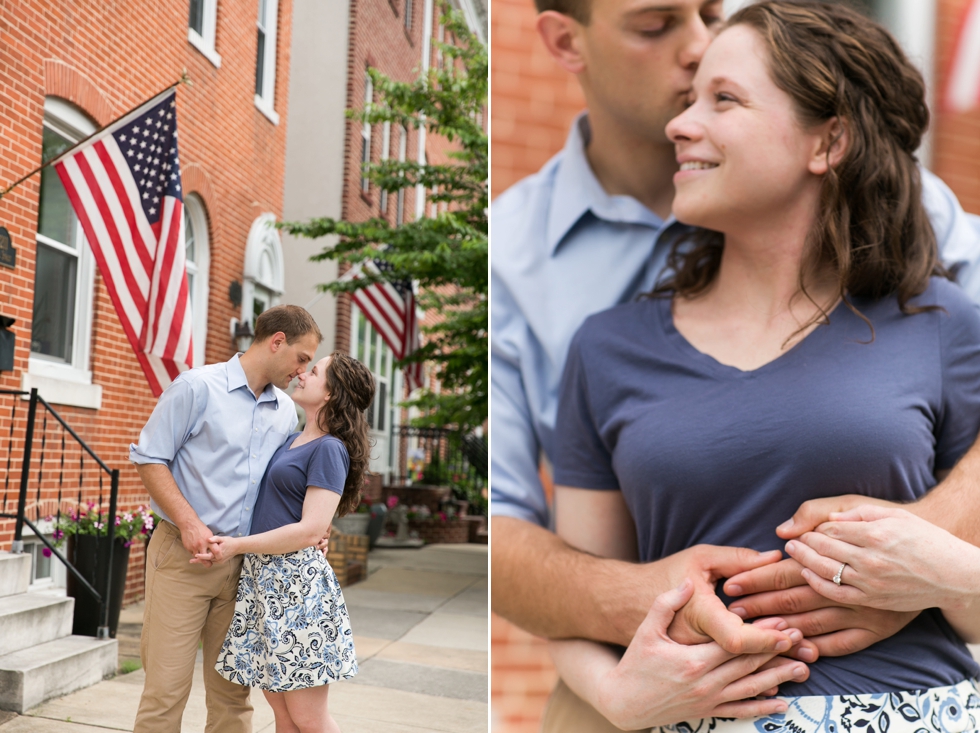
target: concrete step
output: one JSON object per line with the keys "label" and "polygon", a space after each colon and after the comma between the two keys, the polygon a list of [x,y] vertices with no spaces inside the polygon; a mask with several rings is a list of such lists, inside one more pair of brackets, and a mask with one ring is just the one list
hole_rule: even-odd
{"label": "concrete step", "polygon": [[9,596],[27,592],[30,583],[31,567],[31,558],[29,554],[14,554],[7,552],[0,552],[0,597]]}
{"label": "concrete step", "polygon": [[72,629],[74,598],[62,598],[32,593],[25,593],[18,595],[0,598],[0,657],[39,644],[69,636]]}
{"label": "concrete step", "polygon": [[5,655],[0,657],[0,710],[23,713],[45,701],[97,683],[116,672],[118,651],[118,643],[115,639],[103,640],[82,636],[68,636]]}

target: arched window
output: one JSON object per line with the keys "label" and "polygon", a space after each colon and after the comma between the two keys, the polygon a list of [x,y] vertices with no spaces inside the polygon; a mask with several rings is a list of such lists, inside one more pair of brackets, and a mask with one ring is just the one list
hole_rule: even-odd
{"label": "arched window", "polygon": [[281,241],[277,230],[272,226],[275,221],[275,214],[267,213],[258,217],[251,227],[246,245],[242,310],[241,320],[254,324],[255,318],[265,310],[274,305],[278,304],[284,290],[284,266]]}
{"label": "arched window", "polygon": [[202,366],[205,362],[209,290],[209,274],[210,252],[207,219],[203,202],[196,194],[189,194],[184,199],[184,217],[186,268],[193,324],[194,366]]}

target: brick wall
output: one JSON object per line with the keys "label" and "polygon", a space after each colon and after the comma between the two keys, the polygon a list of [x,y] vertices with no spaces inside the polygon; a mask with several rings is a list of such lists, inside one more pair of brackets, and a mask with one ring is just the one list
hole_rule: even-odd
{"label": "brick wall", "polygon": [[584,107],[584,99],[575,77],[561,68],[548,53],[534,27],[536,13],[532,0],[493,0],[491,7],[491,142],[492,150],[491,199],[522,178],[535,172],[553,155],[563,147],[571,121]]}
{"label": "brick wall", "polygon": [[[105,124],[176,80],[186,67],[195,85],[178,90],[178,118],[185,193],[199,193],[207,208],[211,255],[206,362],[224,361],[234,353],[229,334],[229,320],[239,314],[227,297],[230,281],[242,279],[245,242],[251,223],[262,212],[281,214],[292,2],[279,2],[275,103],[281,121],[275,126],[253,105],[257,2],[220,2],[215,46],[223,61],[218,69],[187,42],[188,1],[151,5],[135,0],[107,3],[94,0],[22,0],[3,2],[0,19],[0,182],[9,183],[40,163],[44,95],[62,96],[79,106],[99,124]],[[110,467],[121,469],[119,508],[130,509],[149,500],[128,458],[128,444],[135,439],[155,403],[99,276],[95,281],[91,366],[94,382],[104,387],[101,410],[63,406],[55,407]],[[39,179],[37,175],[0,201],[0,224],[9,230],[18,256],[16,269],[0,268],[0,313],[16,318],[15,371],[0,373],[0,389],[19,389],[21,376],[26,371],[31,330]],[[142,592],[143,553],[140,545],[133,545],[126,602],[135,600]],[[19,478],[23,409],[14,433],[10,483]],[[45,472],[41,495],[44,502],[57,500],[57,476]],[[83,499],[98,500],[97,478],[91,470],[86,476]],[[9,548],[14,523],[0,520],[0,549]],[[76,496],[79,471],[69,466],[65,482],[74,482]],[[5,481],[6,455],[0,446],[0,482]],[[0,423],[0,436],[5,436],[6,423]]]}
{"label": "brick wall", "polygon": [[541,715],[551,691],[557,681],[557,675],[550,660],[544,640],[529,634],[495,614],[491,614],[491,653],[492,665],[491,688],[491,707],[494,733],[537,733],[540,729]]}
{"label": "brick wall", "polygon": [[[939,109],[934,116],[934,151],[932,168],[954,191],[966,211],[980,214],[980,110],[956,114]],[[944,88],[960,24],[970,0],[940,0],[938,4],[939,14],[937,25],[937,91]]]}

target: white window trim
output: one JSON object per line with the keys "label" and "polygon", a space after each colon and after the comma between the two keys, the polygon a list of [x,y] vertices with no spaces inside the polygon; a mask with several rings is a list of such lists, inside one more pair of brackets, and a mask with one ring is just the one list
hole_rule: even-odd
{"label": "white window trim", "polygon": [[[388,394],[386,398],[389,404],[395,395],[396,405],[404,388],[401,371],[394,366],[394,354],[369,321],[365,318],[368,333],[371,340],[371,363],[365,365],[375,378],[376,384],[383,379],[387,384]],[[368,428],[377,448],[380,439],[387,441],[386,450],[381,451],[381,455],[371,455],[372,466],[370,470],[391,476],[397,469],[399,461],[399,447],[396,432],[401,423],[399,409],[395,409],[392,416],[388,411],[388,405],[375,405],[375,409],[385,410],[385,430],[378,430],[374,427]],[[350,322],[350,355],[357,360],[360,335],[357,327],[361,316],[361,310],[352,302]],[[380,342],[390,355],[387,361],[391,373],[382,374],[375,367],[381,368],[385,361],[380,356],[380,350],[376,348],[376,342]]]}
{"label": "white window trim", "polygon": [[192,266],[196,267],[193,300],[195,304],[192,314],[192,331],[194,343],[194,366],[201,366],[205,364],[205,350],[207,333],[209,288],[210,252],[209,235],[204,205],[200,198],[193,194],[188,194],[184,200],[185,208],[194,228],[195,238],[195,261]]}
{"label": "white window trim", "polygon": [[[274,124],[278,125],[280,119],[274,108],[274,101],[276,76],[277,35],[278,0],[267,0],[268,25],[264,28],[265,40],[262,87],[263,95],[254,94],[255,106]],[[258,17],[256,28],[259,23]]]}
{"label": "white window trim", "polygon": [[[78,254],[75,307],[75,322],[71,363],[55,361],[38,354],[30,353],[27,372],[21,375],[21,390],[28,391],[35,386],[48,402],[98,409],[101,407],[102,387],[92,384],[92,373],[90,368],[95,264],[91,250],[76,218]],[[57,97],[46,97],[44,125],[73,141],[77,141],[96,131],[96,126],[77,107]],[[73,250],[36,232],[36,241],[46,246],[76,254]]]}
{"label": "white window trim", "polygon": [[[243,293],[241,315],[242,322],[253,323],[253,301],[257,286],[271,292],[271,301],[267,307],[278,305],[285,288],[284,281],[284,261],[281,240],[277,229],[272,226],[276,220],[275,214],[265,212],[255,220],[250,229],[247,241],[243,274]],[[263,252],[269,252],[274,271],[270,280],[261,279],[261,261]]]}
{"label": "white window trim", "polygon": [[[361,193],[366,194],[370,192],[370,181],[366,175],[366,168],[371,163],[372,157],[372,125],[366,120],[362,122],[361,137],[362,141],[361,162]],[[365,72],[365,84],[364,109],[365,113],[369,111],[373,102],[373,80],[367,70]]]}
{"label": "white window trim", "polygon": [[188,25],[188,42],[207,58],[216,68],[220,68],[221,58],[215,49],[216,27],[216,12],[217,0],[203,0],[203,35],[199,33]]}

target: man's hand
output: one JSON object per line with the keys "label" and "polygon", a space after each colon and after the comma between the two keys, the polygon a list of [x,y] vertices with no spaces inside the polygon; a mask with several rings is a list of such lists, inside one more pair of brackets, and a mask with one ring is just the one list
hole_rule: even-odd
{"label": "man's hand", "polygon": [[[693,598],[675,614],[668,631],[669,637],[676,642],[689,645],[715,641],[726,651],[732,654],[778,653],[787,652],[800,639],[783,632],[793,624],[761,626],[744,623],[742,618],[729,611],[715,592],[715,583],[720,579],[754,566],[758,571],[767,568],[781,556],[779,552],[759,553],[747,549],[699,545],[674,555],[665,562],[671,563],[672,573],[686,573],[691,580]],[[816,659],[815,651],[810,655]]]}
{"label": "man's hand", "polygon": [[193,518],[186,521],[179,527],[181,535],[181,540],[184,547],[189,553],[196,556],[208,553],[209,540],[215,534],[195,516]]}
{"label": "man's hand", "polygon": [[[794,559],[786,560],[734,576],[725,583],[724,590],[730,596],[746,596],[730,604],[729,611],[744,619],[778,616],[791,628],[799,629],[820,655],[829,657],[842,656],[859,651],[898,632],[917,616],[918,612],[902,613],[841,604],[823,597],[808,585],[802,575],[803,566]],[[812,662],[806,643],[794,651],[792,656]]]}
{"label": "man's hand", "polygon": [[694,593],[694,583],[686,580],[681,586],[658,597],[619,663],[603,677],[598,689],[597,710],[618,727],[629,730],[676,723],[680,721],[710,717],[753,717],[783,712],[788,708],[784,700],[754,699],[761,695],[775,695],[779,684],[806,679],[810,671],[800,662],[775,663],[760,671],[762,667],[773,660],[774,653],[739,655],[730,654],[715,643],[687,646],[674,642],[667,633],[667,628]]}
{"label": "man's hand", "polygon": [[327,527],[326,533],[316,546],[317,548],[323,555],[325,559],[328,556],[329,548],[329,541],[332,528],[332,524]]}
{"label": "man's hand", "polygon": [[204,553],[200,553],[190,560],[191,563],[206,564],[209,568],[212,563],[219,564],[226,562],[240,552],[236,538],[221,536],[210,536],[208,540],[208,550]]}

